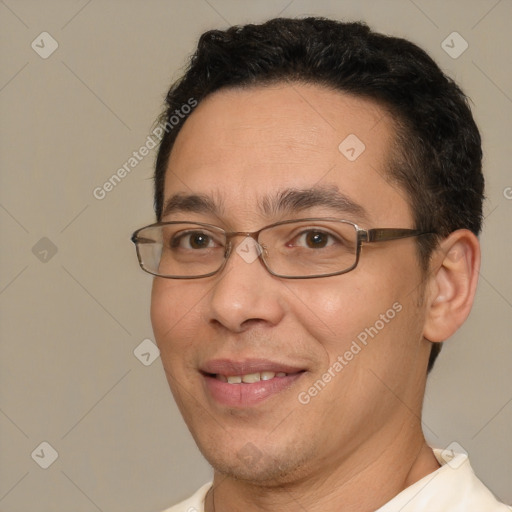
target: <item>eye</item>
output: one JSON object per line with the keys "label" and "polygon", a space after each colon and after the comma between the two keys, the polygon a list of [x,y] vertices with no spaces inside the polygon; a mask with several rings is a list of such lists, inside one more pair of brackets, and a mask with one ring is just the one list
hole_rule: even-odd
{"label": "eye", "polygon": [[311,230],[304,231],[297,236],[290,242],[286,245],[291,246],[299,246],[306,247],[312,249],[321,249],[334,244],[336,241],[334,236],[324,231],[309,229]]}
{"label": "eye", "polygon": [[218,247],[219,245],[211,235],[200,231],[190,231],[188,232],[181,232],[174,235],[170,243],[171,248],[188,249],[197,250]]}

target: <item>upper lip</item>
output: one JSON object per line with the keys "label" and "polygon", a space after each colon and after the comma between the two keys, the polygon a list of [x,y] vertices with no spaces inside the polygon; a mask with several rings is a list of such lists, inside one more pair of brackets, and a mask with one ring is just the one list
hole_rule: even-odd
{"label": "upper lip", "polygon": [[290,374],[301,372],[303,368],[265,359],[246,359],[242,360],[220,359],[215,359],[207,362],[200,368],[202,372],[206,374],[232,376],[243,375],[267,371],[278,373],[280,372]]}

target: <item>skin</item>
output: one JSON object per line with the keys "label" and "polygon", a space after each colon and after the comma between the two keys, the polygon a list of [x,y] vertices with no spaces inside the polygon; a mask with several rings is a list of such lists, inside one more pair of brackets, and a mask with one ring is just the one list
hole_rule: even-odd
{"label": "skin", "polygon": [[[259,262],[247,263],[234,252],[220,275],[194,280],[154,279],[151,312],[154,331],[170,387],[184,418],[201,451],[214,468],[214,492],[207,495],[206,510],[229,511],[297,510],[300,506],[309,511],[374,511],[408,486],[440,466],[424,440],[420,419],[430,341],[444,341],[463,321],[470,309],[479,259],[476,238],[463,229],[445,240],[434,255],[427,279],[422,273],[413,238],[364,246],[357,268],[346,274],[322,279],[288,280],[271,276]],[[385,170],[394,133],[393,119],[376,103],[312,85],[278,84],[273,86],[220,91],[203,100],[181,129],[171,155],[165,183],[165,200],[175,193],[203,193],[222,203],[217,212],[176,211],[162,220],[192,220],[211,223],[233,231],[255,231],[268,224],[290,218],[341,216],[327,205],[302,210],[265,213],[258,208],[261,198],[287,188],[308,189],[315,187],[335,188],[366,209],[366,218],[348,212],[343,217],[365,228],[381,227],[414,228],[405,193],[387,180]],[[209,359],[234,359],[265,358],[306,370],[289,388],[252,407],[226,407],[209,396],[200,369]],[[373,325],[396,302],[403,308],[306,406],[298,402],[298,393],[308,390],[366,328]],[[347,134],[354,134],[366,144],[366,150],[352,163],[337,148]]]}

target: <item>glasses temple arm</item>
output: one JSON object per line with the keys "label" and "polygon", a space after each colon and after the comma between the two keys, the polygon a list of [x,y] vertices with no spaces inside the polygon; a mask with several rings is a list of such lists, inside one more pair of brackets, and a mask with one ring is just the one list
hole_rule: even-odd
{"label": "glasses temple arm", "polygon": [[387,241],[423,235],[426,234],[433,234],[430,232],[426,232],[419,230],[410,229],[390,228],[376,228],[372,229],[366,230],[362,233],[362,238],[361,238],[363,242],[370,242]]}

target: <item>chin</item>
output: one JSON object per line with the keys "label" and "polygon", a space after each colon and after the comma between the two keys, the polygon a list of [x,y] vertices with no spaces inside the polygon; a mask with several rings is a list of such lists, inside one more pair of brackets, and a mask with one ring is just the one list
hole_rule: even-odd
{"label": "chin", "polygon": [[207,450],[200,447],[201,452],[216,472],[233,479],[267,487],[276,487],[299,479],[307,473],[306,457],[303,451],[299,459],[297,450],[289,447],[288,449],[283,446],[282,453],[272,448],[263,449],[248,441],[240,449],[231,451]]}

